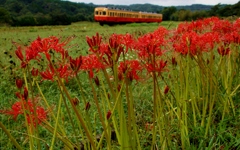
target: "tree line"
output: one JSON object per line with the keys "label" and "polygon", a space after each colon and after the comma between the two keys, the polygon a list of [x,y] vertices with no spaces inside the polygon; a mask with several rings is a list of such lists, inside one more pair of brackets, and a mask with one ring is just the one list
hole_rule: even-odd
{"label": "tree line", "polygon": [[235,17],[240,17],[240,0],[239,2],[233,5],[224,5],[218,4],[214,6],[213,6],[208,10],[199,10],[193,11],[185,9],[177,9],[177,7],[166,7],[162,9],[162,10],[158,12],[163,14],[163,20],[182,21],[190,21],[198,19],[203,18],[214,16],[222,17],[226,18],[227,17],[232,17],[237,18]]}
{"label": "tree line", "polygon": [[75,3],[67,1],[55,0],[1,0],[0,3],[0,23],[3,23],[8,24],[12,26],[31,26],[54,25],[68,25],[72,23],[72,22],[85,21],[93,21],[93,17],[94,5],[82,3]]}
{"label": "tree line", "polygon": [[[85,21],[94,21],[93,14],[94,8],[98,6],[93,4],[78,3],[60,0],[0,0],[0,24],[6,24],[12,26],[31,26],[54,25],[68,25],[74,22]],[[101,6],[122,8],[131,10],[136,11],[142,11],[162,13],[163,15],[163,20],[184,21],[189,21],[212,16],[224,17],[235,16],[240,16],[240,1],[233,5],[224,5],[218,4],[213,6],[196,4],[188,6],[177,6],[165,7],[156,5],[146,4],[120,5],[101,5]]]}

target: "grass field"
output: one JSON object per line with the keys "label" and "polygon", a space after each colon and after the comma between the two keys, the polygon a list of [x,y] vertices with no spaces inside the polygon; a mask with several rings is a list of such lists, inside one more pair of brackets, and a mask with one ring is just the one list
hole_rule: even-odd
{"label": "grass field", "polygon": [[240,149],[239,119],[240,89],[240,19],[231,22],[213,17],[207,19],[186,23],[171,22],[118,25],[114,26],[101,26],[96,23],[82,22],[66,26],[20,27],[0,27],[0,71],[1,75],[0,96],[0,149],[115,149],[147,149]]}

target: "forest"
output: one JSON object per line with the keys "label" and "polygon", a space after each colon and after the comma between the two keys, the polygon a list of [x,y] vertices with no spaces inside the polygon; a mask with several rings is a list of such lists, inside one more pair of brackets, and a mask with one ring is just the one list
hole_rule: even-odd
{"label": "forest", "polygon": [[[85,3],[79,3],[60,0],[0,0],[0,25],[19,26],[31,26],[54,25],[69,25],[74,22],[85,21],[94,21],[93,14],[94,8],[98,6],[92,3],[87,4]],[[163,20],[182,21],[192,21],[201,18],[206,18],[211,16],[226,17],[240,17],[240,0],[238,3],[231,5],[227,5],[217,4],[213,6],[197,4],[186,6],[173,6],[165,7],[156,5],[148,4],[117,5],[101,5],[101,6],[121,8],[125,9],[129,9],[135,11],[142,11],[162,13],[163,15]]]}

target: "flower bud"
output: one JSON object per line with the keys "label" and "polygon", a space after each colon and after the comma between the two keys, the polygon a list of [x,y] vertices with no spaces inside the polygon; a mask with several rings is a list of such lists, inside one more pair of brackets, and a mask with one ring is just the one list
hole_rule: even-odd
{"label": "flower bud", "polygon": [[21,79],[16,79],[15,83],[16,81],[16,85],[20,90],[22,88],[23,84],[23,80]]}
{"label": "flower bud", "polygon": [[167,94],[169,92],[169,88],[170,87],[166,86],[165,85],[164,94]]}
{"label": "flower bud", "polygon": [[110,109],[107,113],[107,117],[106,115],[107,119],[107,120],[111,117],[111,113]]}
{"label": "flower bud", "polygon": [[25,86],[24,88],[24,94],[23,95],[25,100],[27,100],[28,96],[28,90]]}
{"label": "flower bud", "polygon": [[85,108],[86,112],[87,111],[89,110],[91,105],[90,106],[90,102],[87,102]]}
{"label": "flower bud", "polygon": [[79,99],[75,97],[75,98],[72,99],[73,104],[76,106],[79,104]]}

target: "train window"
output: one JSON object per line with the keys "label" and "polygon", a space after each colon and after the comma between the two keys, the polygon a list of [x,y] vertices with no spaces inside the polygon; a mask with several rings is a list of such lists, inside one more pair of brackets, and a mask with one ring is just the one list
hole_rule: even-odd
{"label": "train window", "polygon": [[103,11],[103,15],[106,15],[106,11]]}
{"label": "train window", "polygon": [[96,11],[95,14],[98,15],[98,11]]}

